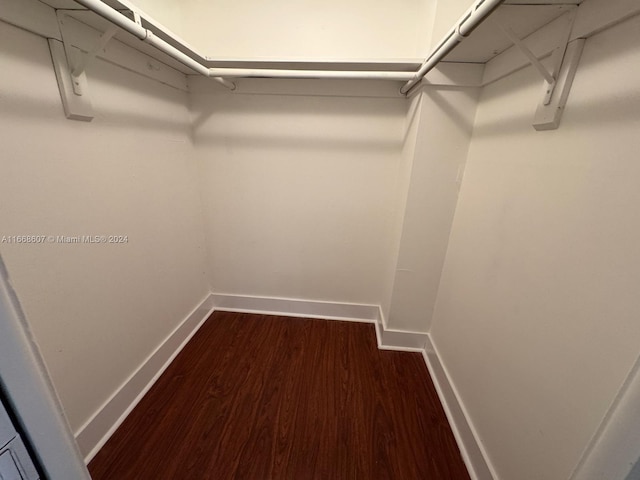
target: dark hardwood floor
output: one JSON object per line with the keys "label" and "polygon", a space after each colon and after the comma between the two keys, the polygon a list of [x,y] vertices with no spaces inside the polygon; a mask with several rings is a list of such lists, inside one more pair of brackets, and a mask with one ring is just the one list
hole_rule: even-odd
{"label": "dark hardwood floor", "polygon": [[388,479],[469,480],[468,475],[421,355],[377,350],[374,325],[357,323],[216,312],[208,320],[88,466],[94,480],[215,480],[238,479],[258,480],[357,479],[369,480]]}

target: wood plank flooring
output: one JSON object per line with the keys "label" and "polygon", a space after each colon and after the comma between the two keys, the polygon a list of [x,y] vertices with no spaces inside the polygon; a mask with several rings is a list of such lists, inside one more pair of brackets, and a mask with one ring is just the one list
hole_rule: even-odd
{"label": "wood plank flooring", "polygon": [[224,480],[229,479],[270,480],[345,479],[382,480],[387,479],[470,480],[421,355],[378,350],[372,324],[215,312],[174,361],[88,466],[94,480]]}

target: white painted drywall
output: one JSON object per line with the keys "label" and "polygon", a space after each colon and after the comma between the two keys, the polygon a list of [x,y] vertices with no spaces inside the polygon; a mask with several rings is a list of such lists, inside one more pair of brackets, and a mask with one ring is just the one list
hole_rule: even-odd
{"label": "white painted drywall", "polygon": [[380,304],[390,270],[390,245],[396,207],[396,178],[399,173],[407,102],[401,98],[362,98],[231,94],[217,88],[205,79],[196,79],[191,83],[194,120],[194,142],[202,170],[201,181],[212,288],[217,293],[281,297],[351,303]]}
{"label": "white painted drywall", "polygon": [[471,6],[475,2],[468,0],[439,0],[436,2],[434,23],[432,25],[432,31],[430,39],[433,48],[440,42],[453,26]]}
{"label": "white painted drywall", "polygon": [[421,332],[429,330],[447,247],[449,234],[458,196],[458,179],[462,176],[469,146],[477,101],[477,89],[426,87],[421,95],[415,144],[412,149],[405,149],[405,154],[412,155],[410,178],[406,187],[406,201],[400,213],[403,217],[402,230],[397,263],[395,268],[392,298],[386,326],[393,329]]}
{"label": "white painted drywall", "polygon": [[416,53],[419,58],[423,60],[428,56],[431,51],[431,46],[433,41],[434,27],[436,19],[438,6],[438,0],[424,0],[419,2],[416,21],[417,25]]}
{"label": "white painted drywall", "polygon": [[303,2],[292,0],[275,0],[268,2],[260,0],[219,0],[215,1],[189,0],[183,3],[182,24],[184,36],[188,41],[211,57],[253,58],[326,59],[380,59],[413,58],[424,54],[430,22],[435,2],[431,0],[372,1],[364,0],[312,0]]}
{"label": "white painted drywall", "polygon": [[630,373],[608,412],[571,476],[569,480],[637,480],[640,475],[640,464],[638,460],[638,452],[640,448],[640,357],[638,357]]}
{"label": "white painted drywall", "polygon": [[[382,311],[388,328],[413,332],[425,332],[429,331],[458,194],[459,182],[463,173],[472,131],[478,92],[474,89],[425,87],[422,93],[413,97],[408,113],[405,140],[402,153],[404,177],[404,184],[399,186],[399,208],[392,249],[394,257],[393,274],[388,280],[390,286],[382,304]],[[466,0],[451,2],[423,2],[418,10],[421,24],[420,56],[425,56],[469,6]]]}
{"label": "white painted drywall", "polygon": [[567,479],[631,368],[640,350],[640,301],[637,294],[640,283],[640,201],[638,152],[640,148],[640,19],[635,19],[588,40],[559,131],[535,132],[530,124],[540,95],[541,79],[529,68],[486,88],[482,94],[442,279],[431,334],[500,480]]}
{"label": "white painted drywall", "polygon": [[123,3],[130,5],[138,11],[144,13],[146,18],[150,17],[168,29],[175,34],[189,42],[189,31],[185,30],[183,21],[187,0],[123,0]]}
{"label": "white painted drywall", "polygon": [[389,317],[391,306],[395,276],[400,249],[405,210],[406,206],[417,137],[420,121],[421,95],[416,95],[410,99],[405,119],[403,140],[399,166],[395,189],[396,212],[392,225],[389,264],[385,278],[384,293],[380,303],[384,325]]}
{"label": "white painted drywall", "polygon": [[0,179],[0,235],[128,235],[128,243],[119,245],[19,244],[0,243],[1,252],[74,431],[78,430],[208,292],[196,167],[192,157],[186,94],[97,60],[89,69],[89,86],[96,113],[93,123],[68,121],[64,117],[46,40],[0,22],[0,66],[11,75],[0,75],[0,153],[2,164]]}

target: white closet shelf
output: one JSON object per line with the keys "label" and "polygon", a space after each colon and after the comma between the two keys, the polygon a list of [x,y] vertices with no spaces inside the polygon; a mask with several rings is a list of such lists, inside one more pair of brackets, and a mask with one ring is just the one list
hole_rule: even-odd
{"label": "white closet shelf", "polygon": [[[417,72],[422,62],[418,59],[365,60],[361,59],[345,60],[325,59],[312,61],[300,59],[240,59],[211,57],[199,51],[127,0],[103,0],[104,3],[132,21],[138,16],[141,27],[147,29],[160,39],[206,68],[223,69],[234,69],[234,77],[242,76],[237,69],[253,70],[252,76],[258,76],[254,70],[262,70],[348,72]],[[507,26],[520,38],[524,38],[581,3],[581,0],[477,0],[468,12],[474,12],[490,3],[499,5],[491,9],[491,18]],[[452,51],[438,61],[462,63],[484,63],[511,47],[512,43],[495,25],[493,21],[485,22],[483,17],[468,38],[456,45]],[[73,0],[40,0],[69,16],[100,31],[106,31],[110,22]],[[193,74],[198,72],[142,41],[135,36],[120,30],[114,38],[147,54],[185,74]],[[457,25],[464,23],[470,18],[465,14]],[[402,80],[399,75],[395,80]]]}
{"label": "white closet shelf", "polygon": [[[441,62],[473,64],[487,64],[514,45],[513,38],[525,39],[562,16],[576,10],[583,0],[476,0],[431,53],[424,62],[417,59],[370,60],[362,59],[345,60],[323,59],[318,60],[265,58],[239,59],[208,56],[199,51],[127,0],[102,0],[102,4],[109,6],[131,21],[137,20],[140,27],[152,33],[153,37],[197,63],[186,66],[184,59],[176,61],[175,56],[158,50],[157,42],[150,44],[140,41],[140,37],[120,30],[114,38],[186,74],[203,73],[212,68],[222,75],[225,69],[235,69],[234,76],[239,77],[238,69],[245,69],[253,74],[246,76],[257,76],[256,71],[265,70],[265,77],[269,76],[267,70],[333,72],[401,72],[397,79],[388,74],[387,79],[400,80],[412,71],[416,76],[402,90],[406,94],[419,84],[424,74]],[[102,32],[107,31],[109,22],[74,0],[39,0],[44,3],[73,18]],[[590,12],[599,11],[606,17],[607,1],[587,0],[585,4]],[[613,10],[620,11],[634,7],[616,6]],[[633,2],[621,0],[612,3],[619,5]],[[363,78],[355,73],[352,78]],[[510,31],[511,38],[502,29]]]}
{"label": "white closet shelf", "polygon": [[[126,1],[116,0],[103,0],[103,3],[116,10],[126,18],[133,21],[136,14],[140,15],[141,26],[150,31],[156,37],[205,67],[211,69],[230,69],[300,71],[335,72],[353,72],[354,78],[362,74],[358,72],[387,73],[397,72],[396,80],[401,81],[417,70],[423,60],[418,58],[394,59],[321,59],[309,60],[305,59],[251,58],[230,58],[210,57],[202,53],[158,22]],[[111,22],[71,0],[39,0],[59,10],[57,14],[70,17],[101,32],[107,31]],[[113,38],[160,61],[185,74],[198,74],[196,70],[187,66],[120,28]],[[236,73],[232,77],[243,76]]]}
{"label": "white closet shelf", "polygon": [[[332,59],[312,60],[297,59],[231,58],[215,58],[204,56],[177,36],[167,34],[167,30],[143,19],[143,25],[150,30],[157,36],[185,54],[208,68],[263,69],[289,70],[293,69],[306,70],[345,71],[369,71],[412,72],[417,71],[423,60],[418,58],[402,59],[352,59],[338,60]],[[194,70],[177,61],[166,54],[140,40],[136,37],[120,29],[115,35],[115,39],[160,61],[185,74],[196,74]],[[102,32],[109,28],[111,23],[92,12],[85,9],[62,9],[63,14],[95,29]],[[130,17],[130,12],[123,11],[124,16]],[[55,4],[57,0],[46,0]]]}
{"label": "white closet shelf", "polygon": [[[425,75],[441,62],[476,63],[485,64],[515,44],[536,64],[537,60],[520,41],[570,11],[575,11],[582,0],[477,0],[461,17],[432,51],[416,74],[416,78],[406,83],[401,89],[402,93],[409,94],[417,88]],[[545,78],[551,78],[544,71]],[[538,69],[542,71],[541,66],[537,65]]]}
{"label": "white closet shelf", "polygon": [[517,0],[512,0],[503,3],[464,40],[450,53],[442,61],[469,63],[485,63],[514,45],[496,25],[500,24],[508,27],[522,40],[562,15],[574,9],[583,0],[570,2],[533,2],[529,0],[526,4]]}
{"label": "white closet shelf", "polygon": [[[475,87],[484,86],[531,64],[544,80],[544,93],[533,125],[539,129],[557,128],[579,60],[584,40],[601,31],[640,13],[639,0],[476,0],[453,26],[424,61],[416,59],[339,59],[217,58],[200,52],[127,0],[29,0],[31,8],[20,8],[22,0],[0,0],[0,6],[7,5],[0,13],[0,18],[41,34],[64,45],[53,45],[52,54],[67,98],[79,105],[80,117],[89,118],[90,103],[85,87],[84,67],[97,56],[108,59],[116,57],[125,67],[144,75],[151,72],[163,82],[184,90],[188,89],[186,75],[199,74],[210,78],[233,90],[236,78],[252,77],[271,78],[372,79],[403,82],[399,93],[409,96],[423,86],[436,85]],[[131,47],[134,54],[122,52],[121,43]],[[56,18],[60,29],[51,28],[51,17]],[[438,71],[423,82],[424,76],[437,67]],[[118,39],[108,48],[104,48],[111,38]]]}
{"label": "white closet shelf", "polygon": [[[131,34],[119,28],[113,38],[159,61],[184,74],[195,74],[195,71],[167,54],[148,44]],[[58,15],[61,21],[65,21],[64,17],[69,17],[100,32],[106,32],[111,25],[111,23],[94,13],[85,9],[65,9],[58,9]],[[81,39],[82,33],[75,34],[74,28],[68,28],[63,25],[62,30],[66,33],[65,37],[70,39],[74,45],[82,48]],[[46,0],[54,4],[66,2],[66,0]],[[197,61],[198,61],[198,56],[186,54]],[[185,47],[178,49],[184,53]],[[122,15],[129,16],[125,10]]]}

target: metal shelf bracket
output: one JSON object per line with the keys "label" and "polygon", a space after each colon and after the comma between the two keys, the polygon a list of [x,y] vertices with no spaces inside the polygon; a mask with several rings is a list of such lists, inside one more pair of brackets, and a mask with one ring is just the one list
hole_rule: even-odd
{"label": "metal shelf bracket", "polygon": [[556,83],[556,87],[553,91],[549,102],[539,104],[534,117],[533,127],[539,131],[558,129],[561,119],[579,63],[586,39],[577,39],[569,43],[563,58]]}
{"label": "metal shelf bracket", "polygon": [[86,72],[87,67],[106,46],[118,30],[118,26],[112,25],[98,38],[96,45],[86,51],[81,50],[72,44],[65,34],[65,23],[68,18],[63,11],[57,11],[57,20],[62,42],[49,38],[49,46],[63,106],[67,119],[90,121],[94,118],[92,102],[88,94],[88,86]]}
{"label": "metal shelf bracket", "polygon": [[[542,76],[546,83],[545,94],[543,101],[544,104],[548,104],[556,84],[556,79],[553,73],[548,70],[536,56],[513,31],[513,30],[508,27],[504,26],[497,21],[493,21],[505,35],[527,58],[531,64]],[[556,49],[554,53],[557,52],[560,50]]]}
{"label": "metal shelf bracket", "polygon": [[72,44],[65,34],[67,17],[64,12],[58,11],[57,16],[62,42],[52,39],[48,41],[61,97],[66,117],[73,120],[90,121],[94,118],[92,102],[88,94],[88,87],[86,69],[101,51],[105,49],[109,42],[119,30],[116,25],[112,25],[103,33],[99,37],[95,45],[86,51],[80,49]]}
{"label": "metal shelf bracket", "polygon": [[[82,83],[76,80],[84,74],[87,67],[96,57],[99,52],[104,49],[113,36],[118,32],[119,28],[114,25],[110,25],[108,29],[99,37],[97,44],[91,51],[80,55],[71,73],[74,91],[78,95],[82,95]],[[69,50],[70,46],[65,42],[65,50]],[[64,34],[63,36],[63,42],[64,40]]]}
{"label": "metal shelf bracket", "polygon": [[118,31],[118,27],[113,24],[98,38],[96,45],[92,48],[85,52],[73,46],[65,34],[65,22],[67,18],[66,14],[61,11],[57,11],[58,22],[67,59],[72,79],[72,87],[75,94],[81,96],[85,93],[86,79],[85,71],[88,66],[96,57],[98,53],[106,47],[109,42]]}
{"label": "metal shelf bracket", "polygon": [[[71,71],[63,43],[55,39],[48,39],[49,46],[56,77],[61,98],[66,118],[73,120],[77,120],[89,122],[94,118],[93,107],[90,99],[88,95],[77,95],[74,90]],[[83,73],[75,79],[81,83],[83,91],[86,91],[86,75]]]}
{"label": "metal shelf bracket", "polygon": [[553,52],[551,57],[552,73],[554,81],[552,85],[545,79],[543,94],[543,99],[538,106],[534,117],[533,126],[538,131],[557,129],[566,105],[570,91],[577,69],[585,40],[580,38],[569,44],[573,27],[579,8],[575,7],[565,15],[565,26],[562,36],[558,41],[558,46]]}
{"label": "metal shelf bracket", "polygon": [[544,80],[543,97],[537,108],[533,124],[535,130],[548,130],[558,128],[561,118],[577,68],[584,43],[584,40],[577,40],[569,44],[572,30],[578,9],[574,7],[571,11],[565,14],[565,27],[556,47],[553,51],[549,62],[550,70],[542,62],[516,34],[513,30],[494,19],[494,23],[504,34],[523,54]]}

